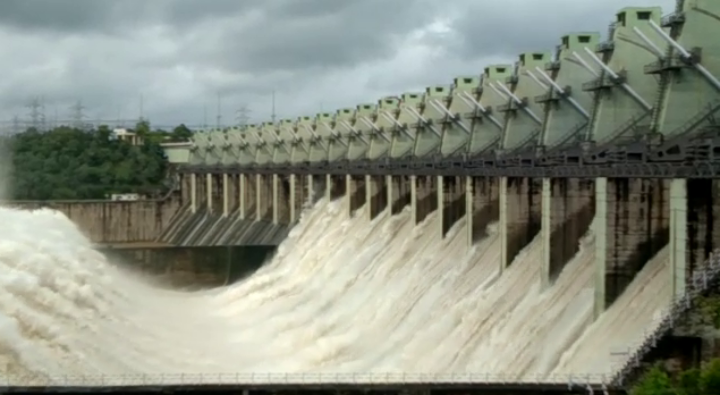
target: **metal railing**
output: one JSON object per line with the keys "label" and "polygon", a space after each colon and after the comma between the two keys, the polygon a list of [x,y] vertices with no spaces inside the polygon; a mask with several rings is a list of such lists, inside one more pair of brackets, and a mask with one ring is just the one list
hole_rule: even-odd
{"label": "metal railing", "polygon": [[705,264],[695,271],[687,283],[685,292],[681,297],[675,298],[669,308],[663,312],[662,317],[656,321],[656,326],[645,333],[644,337],[634,348],[630,347],[628,353],[629,357],[622,368],[618,372],[610,383],[614,385],[623,385],[630,376],[641,366],[644,356],[653,349],[660,339],[666,335],[668,331],[674,328],[675,324],[681,321],[682,316],[690,310],[694,300],[706,293],[714,283],[720,279],[720,250],[715,250]]}
{"label": "metal railing", "polygon": [[556,376],[540,375],[536,377],[519,378],[520,375],[506,374],[486,374],[464,373],[441,374],[403,373],[229,373],[211,374],[138,374],[116,375],[60,375],[56,376],[36,375],[0,375],[0,387],[27,387],[50,386],[77,387],[132,386],[221,385],[266,385],[361,384],[393,384],[397,385],[414,384],[525,384],[582,386],[587,385],[602,385],[609,382],[611,377],[606,375],[560,375]]}

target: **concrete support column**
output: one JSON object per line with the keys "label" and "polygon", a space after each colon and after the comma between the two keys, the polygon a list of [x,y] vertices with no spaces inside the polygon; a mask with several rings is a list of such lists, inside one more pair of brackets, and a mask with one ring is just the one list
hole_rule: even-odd
{"label": "concrete support column", "polygon": [[312,175],[307,175],[307,182],[306,191],[308,198],[311,203],[315,203],[316,202],[316,198],[314,186],[314,176]]}
{"label": "concrete support column", "polygon": [[416,224],[424,221],[427,217],[429,215],[438,208],[438,181],[437,177],[427,176],[422,176],[417,180],[416,205]]}
{"label": "concrete support column", "polygon": [[239,209],[240,219],[246,219],[246,212],[247,208],[246,203],[247,179],[245,174],[240,174],[238,182],[238,189]]}
{"label": "concrete support column", "polygon": [[606,289],[606,268],[608,245],[608,233],[609,231],[607,222],[608,214],[608,178],[599,178],[595,180],[595,189],[596,193],[595,200],[596,206],[595,211],[596,215],[595,224],[595,258],[594,283],[595,287],[594,292],[594,318],[596,319],[605,311]]}
{"label": "concrete support column", "polygon": [[469,212],[470,223],[473,243],[480,238],[487,235],[487,226],[491,223],[498,221],[499,217],[499,186],[500,182],[499,178],[493,177],[470,177],[469,181],[471,184],[472,211]]}
{"label": "concrete support column", "polygon": [[212,213],[213,211],[213,181],[212,174],[207,174],[206,177],[206,201],[208,212],[208,213]]}
{"label": "concrete support column", "polygon": [[388,200],[387,185],[386,181],[388,177],[367,175],[364,179],[365,190],[366,194],[365,198],[366,206],[366,214],[368,219],[372,220],[386,208]]}
{"label": "concrete support column", "polygon": [[296,204],[296,200],[297,176],[293,174],[289,176],[289,181],[290,185],[289,190],[289,204],[290,202],[289,209],[290,223],[294,223],[298,218],[297,216],[298,208]]}
{"label": "concrete support column", "polygon": [[675,298],[682,297],[686,291],[687,271],[687,258],[688,254],[687,243],[687,226],[688,208],[687,183],[687,179],[672,179],[670,186],[670,238],[669,242],[670,254],[670,272],[671,276],[670,283]]}
{"label": "concrete support column", "polygon": [[332,192],[334,188],[333,178],[330,174],[326,175],[326,182],[325,197],[328,202],[332,200]]}
{"label": "concrete support column", "polygon": [[387,201],[386,205],[389,212],[392,216],[392,206],[395,200],[395,197],[393,193],[394,186],[393,185],[393,177],[389,175],[385,176],[386,196]]}
{"label": "concrete support column", "polygon": [[501,253],[500,254],[500,272],[504,271],[504,269],[509,264],[508,251],[508,212],[507,208],[508,202],[508,177],[500,177],[499,194],[499,229]]}
{"label": "concrete support column", "polygon": [[551,234],[553,229],[552,212],[552,188],[551,179],[547,178],[543,178],[542,181],[541,204],[542,208],[541,221],[541,232],[543,248],[541,279],[541,285],[542,289],[548,288],[550,284],[551,249]]}
{"label": "concrete support column", "polygon": [[413,225],[418,223],[418,214],[417,216],[418,208],[418,190],[417,192],[418,185],[417,180],[417,176],[411,174],[410,179],[410,183],[411,205],[411,217]]}
{"label": "concrete support column", "polygon": [[540,229],[540,219],[541,215],[540,202],[540,187],[536,185],[533,179],[528,178],[502,177],[500,181],[500,208],[501,270],[509,266],[520,251],[531,242]]}
{"label": "concrete support column", "polygon": [[465,216],[466,210],[466,177],[453,176],[442,179],[442,185],[438,185],[438,207],[442,226],[441,233],[444,238],[456,223]]}
{"label": "concrete support column", "polygon": [[222,176],[222,180],[223,202],[223,216],[227,217],[229,215],[230,207],[230,196],[229,192],[230,190],[230,186],[229,175],[225,173]]}
{"label": "concrete support column", "polygon": [[189,204],[191,201],[191,176],[188,174],[184,174],[182,173],[178,175],[180,179],[180,193],[181,205]]}
{"label": "concrete support column", "polygon": [[263,211],[262,209],[263,203],[262,203],[265,196],[263,196],[263,182],[262,175],[256,173],[255,178],[255,220],[258,221],[262,219]]}
{"label": "concrete support column", "polygon": [[279,175],[273,173],[271,182],[272,196],[272,218],[273,224],[279,224],[280,214],[280,188],[281,188]]}
{"label": "concrete support column", "polygon": [[365,190],[366,194],[365,199],[366,203],[365,210],[365,214],[368,220],[372,220],[374,216],[373,215],[374,208],[373,205],[374,197],[377,192],[378,187],[377,183],[372,176],[366,175],[364,180],[365,184]]}
{"label": "concrete support column", "polygon": [[356,184],[352,181],[354,181],[351,175],[345,175],[345,184],[346,194],[344,204],[345,202],[345,211],[349,218],[353,216],[354,209],[353,205],[354,201],[354,197],[356,193]]}
{"label": "concrete support column", "polygon": [[565,266],[578,252],[581,238],[587,231],[593,219],[595,211],[594,200],[594,183],[585,180],[575,179],[554,179],[544,178],[542,182],[541,204],[542,208],[541,228],[543,251],[542,285],[547,287],[555,280]]}
{"label": "concrete support column", "polygon": [[190,209],[192,213],[196,213],[198,208],[197,179],[197,174],[191,172],[190,177]]}
{"label": "concrete support column", "polygon": [[473,233],[474,225],[474,206],[473,208],[474,196],[473,191],[474,183],[473,178],[468,175],[465,179],[465,205],[466,227],[466,242],[468,249],[471,248],[474,242],[474,237]]}
{"label": "concrete support column", "polygon": [[444,208],[445,196],[445,180],[443,176],[437,176],[437,187],[436,196],[438,208],[438,230],[440,238],[444,238],[445,234],[445,212]]}
{"label": "concrete support column", "polygon": [[605,189],[596,190],[596,252],[598,275],[604,269],[604,288],[595,291],[604,295],[602,303],[598,300],[597,314],[612,304],[625,290],[647,263],[651,259],[664,247],[668,245],[670,234],[670,182],[662,179],[643,179],[611,178],[606,181],[598,180],[597,185]]}

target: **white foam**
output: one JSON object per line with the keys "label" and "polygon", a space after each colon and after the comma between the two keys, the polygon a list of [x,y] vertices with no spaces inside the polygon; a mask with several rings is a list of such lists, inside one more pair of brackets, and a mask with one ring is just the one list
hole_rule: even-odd
{"label": "white foam", "polygon": [[386,212],[371,222],[362,214],[348,219],[340,202],[319,201],[302,219],[268,264],[242,282],[214,291],[180,292],[153,287],[109,264],[66,217],[50,210],[24,211],[0,209],[0,372],[37,375],[158,373],[277,372],[341,372],[464,373],[491,375],[497,379],[548,379],[551,375],[611,373],[615,355],[608,350],[637,343],[660,309],[669,303],[665,250],[648,265],[625,293],[598,321],[592,323],[594,242],[590,236],[550,289],[540,289],[542,247],[539,236],[526,247],[509,268],[499,273],[500,241],[493,224],[487,237],[468,250],[465,245],[465,223],[462,219],[442,241],[439,237],[438,217],[433,213],[421,224],[413,228],[408,210],[390,218]]}

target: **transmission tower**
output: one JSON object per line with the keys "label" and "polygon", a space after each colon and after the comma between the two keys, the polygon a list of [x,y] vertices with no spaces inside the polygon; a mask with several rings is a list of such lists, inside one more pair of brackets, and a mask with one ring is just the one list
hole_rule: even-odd
{"label": "transmission tower", "polygon": [[23,132],[23,130],[21,130],[21,123],[20,119],[18,115],[14,115],[12,121],[12,125],[13,131],[12,129],[13,134],[17,134]]}
{"label": "transmission tower", "polygon": [[276,120],[276,116],[275,99],[275,90],[273,90],[272,93],[272,105],[271,120],[273,123],[274,124]]}
{"label": "transmission tower", "polygon": [[217,129],[221,129],[222,125],[222,115],[221,100],[221,96],[219,92],[217,95],[217,108],[216,123],[216,127]]}
{"label": "transmission tower", "polygon": [[242,105],[236,112],[236,120],[237,124],[241,127],[243,127],[247,126],[249,119],[250,119],[249,114],[251,112],[247,107],[246,105]]}
{"label": "transmission tower", "polygon": [[41,99],[36,97],[31,100],[26,107],[28,108],[29,112],[30,126],[38,130],[43,130],[45,122],[45,118],[44,107],[43,103]]}
{"label": "transmission tower", "polygon": [[71,108],[72,113],[71,118],[73,121],[73,126],[78,129],[83,129],[83,122],[85,118],[85,114],[84,112],[85,108],[82,103],[79,99]]}

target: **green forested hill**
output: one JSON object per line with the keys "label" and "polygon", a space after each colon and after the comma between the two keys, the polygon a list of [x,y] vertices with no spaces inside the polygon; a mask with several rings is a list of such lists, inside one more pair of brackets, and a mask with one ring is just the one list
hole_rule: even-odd
{"label": "green forested hill", "polygon": [[139,124],[136,130],[146,138],[144,145],[134,146],[126,142],[110,139],[111,132],[106,126],[92,131],[80,130],[68,127],[61,127],[45,132],[30,130],[5,138],[6,152],[12,162],[10,191],[13,199],[26,200],[102,199],[113,193],[137,193],[155,195],[163,193],[167,164],[165,156],[159,142],[170,138],[174,140],[185,138],[189,131],[175,129],[184,136],[175,136],[176,133],[150,132],[148,124]]}

